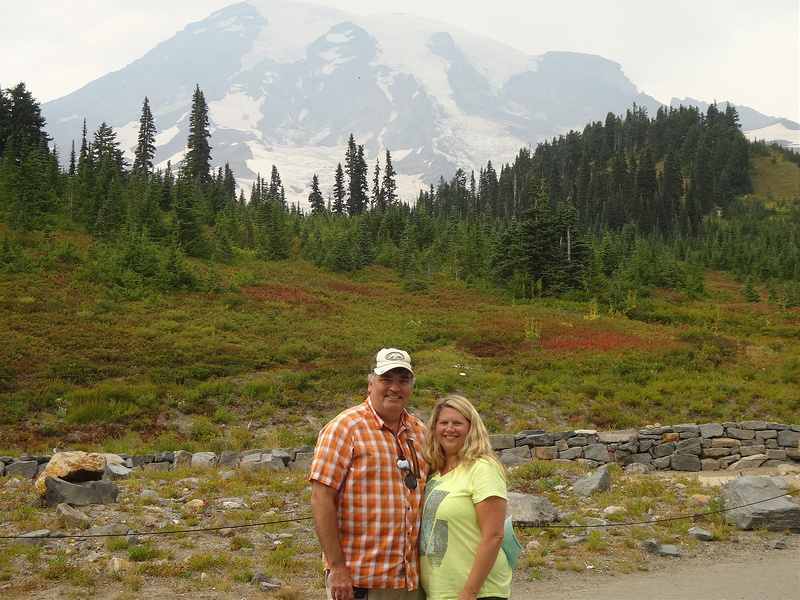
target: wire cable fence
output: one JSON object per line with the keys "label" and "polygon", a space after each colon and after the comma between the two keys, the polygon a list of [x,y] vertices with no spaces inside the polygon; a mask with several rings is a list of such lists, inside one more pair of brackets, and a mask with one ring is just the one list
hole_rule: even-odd
{"label": "wire cable fence", "polygon": [[[800,490],[791,490],[776,496],[733,507],[681,516],[632,522],[579,525],[555,525],[551,524],[541,525],[536,524],[530,525],[523,523],[523,527],[550,529],[609,528],[658,524],[682,520],[694,519],[732,511],[786,497],[788,495],[797,494]],[[234,525],[176,530],[166,530],[142,532],[130,531],[124,534],[116,533],[88,534],[60,534],[57,539],[81,539],[111,537],[124,537],[132,535],[143,536],[188,534],[276,525],[290,523],[313,520],[313,516],[307,516],[289,519]],[[23,539],[27,541],[35,539],[28,535],[20,534],[16,535],[0,535],[0,539],[5,540]]]}

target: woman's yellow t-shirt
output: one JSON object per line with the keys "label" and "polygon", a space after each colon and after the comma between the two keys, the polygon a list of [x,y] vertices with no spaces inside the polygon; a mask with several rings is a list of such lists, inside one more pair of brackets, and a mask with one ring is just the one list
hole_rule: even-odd
{"label": "woman's yellow t-shirt", "polygon": [[[493,496],[507,498],[506,484],[501,471],[496,465],[479,459],[467,471],[459,467],[443,476],[438,473],[428,477],[425,488],[419,542],[421,583],[429,600],[455,600],[463,589],[473,565],[481,535],[475,504]],[[512,571],[504,554],[501,549],[490,573],[477,597],[509,597]]]}

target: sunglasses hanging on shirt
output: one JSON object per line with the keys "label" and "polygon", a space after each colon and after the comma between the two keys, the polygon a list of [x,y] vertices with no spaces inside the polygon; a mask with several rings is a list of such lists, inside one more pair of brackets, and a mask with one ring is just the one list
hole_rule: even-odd
{"label": "sunglasses hanging on shirt", "polygon": [[406,439],[409,450],[409,455],[413,464],[413,471],[412,469],[412,465],[404,455],[402,450],[397,460],[397,466],[405,473],[404,482],[407,488],[412,490],[418,487],[417,480],[421,478],[417,456],[414,446],[413,439]]}

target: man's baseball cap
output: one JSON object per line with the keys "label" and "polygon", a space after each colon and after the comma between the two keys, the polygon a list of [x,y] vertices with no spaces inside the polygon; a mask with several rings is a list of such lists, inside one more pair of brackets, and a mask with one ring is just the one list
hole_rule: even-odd
{"label": "man's baseball cap", "polygon": [[374,373],[380,375],[395,368],[403,368],[413,373],[410,356],[406,351],[393,348],[384,348],[378,352],[373,362],[373,369]]}

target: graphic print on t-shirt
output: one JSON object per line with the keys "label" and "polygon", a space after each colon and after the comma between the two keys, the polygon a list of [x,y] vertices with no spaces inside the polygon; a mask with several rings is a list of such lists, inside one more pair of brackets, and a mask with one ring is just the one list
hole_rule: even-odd
{"label": "graphic print on t-shirt", "polygon": [[439,506],[450,492],[436,489],[441,482],[429,479],[425,488],[423,502],[423,512],[419,537],[420,553],[428,558],[432,566],[436,567],[440,566],[447,549],[448,541],[448,521],[435,519]]}

